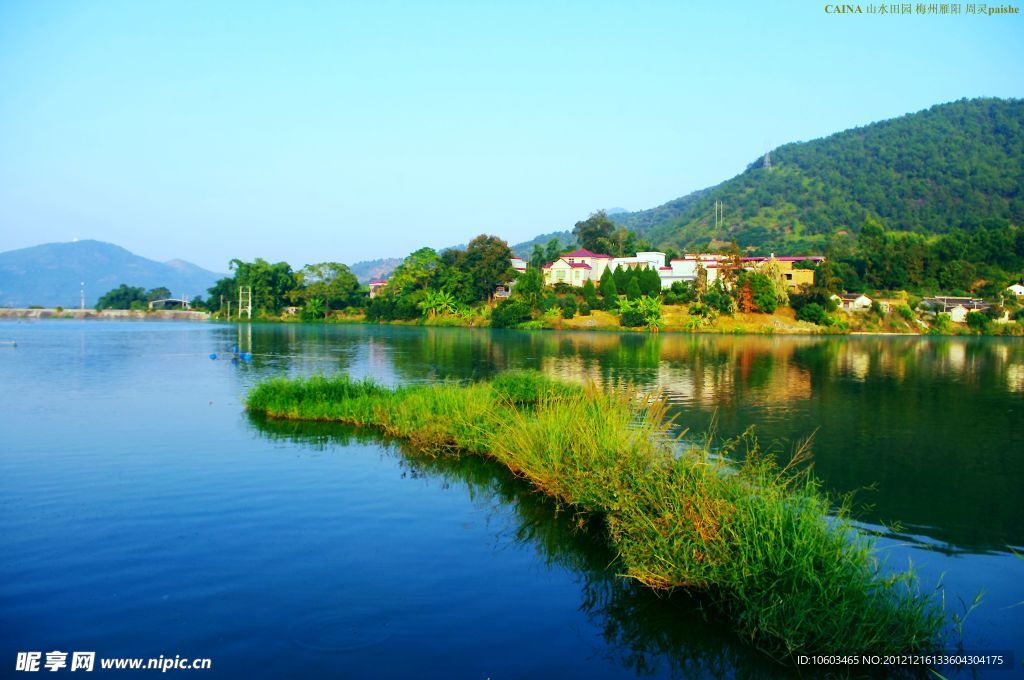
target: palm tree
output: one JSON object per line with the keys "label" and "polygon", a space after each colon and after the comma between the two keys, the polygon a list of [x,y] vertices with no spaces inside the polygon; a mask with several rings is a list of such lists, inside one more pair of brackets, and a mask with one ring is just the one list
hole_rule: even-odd
{"label": "palm tree", "polygon": [[444,289],[436,291],[426,290],[422,301],[418,305],[426,316],[432,318],[439,314],[451,314],[455,312],[456,306],[456,301],[453,295]]}

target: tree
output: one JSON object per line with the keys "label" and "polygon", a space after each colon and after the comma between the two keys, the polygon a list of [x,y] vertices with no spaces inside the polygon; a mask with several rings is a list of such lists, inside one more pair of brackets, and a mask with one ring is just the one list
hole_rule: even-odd
{"label": "tree", "polygon": [[582,288],[581,294],[585,302],[592,308],[597,307],[599,303],[597,289],[591,280],[587,280]]}
{"label": "tree", "polygon": [[424,247],[412,253],[396,268],[384,290],[385,296],[400,297],[430,287],[437,272],[441,265],[441,261],[436,251],[428,247]]}
{"label": "tree", "polygon": [[521,300],[509,299],[501,302],[495,306],[491,316],[491,326],[495,328],[509,328],[530,320],[531,316],[531,307]]}
{"label": "tree", "polygon": [[615,232],[615,226],[602,209],[591,214],[587,220],[576,222],[573,233],[582,248],[595,252],[600,252],[601,248],[607,244],[607,240]]}
{"label": "tree", "polygon": [[506,241],[492,235],[479,235],[470,242],[466,250],[466,270],[469,275],[475,300],[488,300],[493,294],[496,287],[513,279],[516,273],[511,264],[512,253]]}
{"label": "tree", "polygon": [[561,309],[562,317],[565,319],[570,319],[574,317],[577,311],[577,305],[574,297],[568,296],[561,299],[559,306]]}
{"label": "tree", "polygon": [[558,260],[563,252],[563,248],[560,239],[556,237],[549,240],[546,245],[545,252],[546,263],[552,263]]}
{"label": "tree", "polygon": [[651,250],[651,245],[631,231],[623,227],[618,227],[608,236],[599,238],[596,244],[596,250],[617,257],[624,257],[631,256],[638,252]]}
{"label": "tree", "polygon": [[741,253],[736,242],[733,240],[729,247],[724,253],[725,257],[719,263],[719,274],[718,281],[720,281],[726,290],[731,290],[743,268]]}
{"label": "tree", "polygon": [[334,262],[324,262],[316,264],[307,265],[301,272],[304,286],[301,290],[301,296],[307,299],[312,298],[319,298],[324,306],[324,316],[333,308],[335,309],[356,304],[361,299],[360,288],[357,278],[345,264]]}
{"label": "tree", "polygon": [[605,309],[611,309],[617,303],[619,292],[615,281],[610,269],[606,268],[602,274],[599,284],[600,293],[604,301]]}
{"label": "tree", "polygon": [[520,274],[513,289],[513,295],[521,299],[528,304],[531,308],[537,306],[544,284],[543,279],[543,275],[539,269],[532,266],[529,266],[526,271]]}
{"label": "tree", "polygon": [[[764,277],[765,281],[769,284],[770,293],[775,299],[773,305],[764,300],[765,304],[763,307],[760,301],[757,306],[767,313],[772,313],[778,306],[788,304],[789,298],[787,283],[783,275],[778,261],[773,258],[763,263],[756,273]],[[770,305],[771,311],[766,311]]]}
{"label": "tree", "polygon": [[636,277],[631,277],[626,288],[626,296],[629,301],[634,301],[643,295]]}
{"label": "tree", "polygon": [[647,326],[652,332],[656,332],[664,326],[661,314],[661,299],[646,297],[641,297],[634,300],[626,300],[620,304],[620,325],[627,327],[634,327]]}
{"label": "tree", "polygon": [[544,248],[539,244],[534,244],[530,260],[530,265],[538,270],[543,268],[543,267],[547,262]]}
{"label": "tree", "polygon": [[460,304],[469,305],[478,300],[474,289],[472,276],[468,269],[466,250],[448,249],[440,253],[440,262],[430,282],[430,288],[447,290]]}
{"label": "tree", "polygon": [[171,291],[165,287],[159,287],[152,289],[146,293],[146,303],[162,299],[167,299],[172,297]]}
{"label": "tree", "polygon": [[629,280],[634,277],[634,270],[622,265],[617,267],[613,273],[614,280],[617,288],[620,292],[625,292],[629,284]]}
{"label": "tree", "polygon": [[323,299],[317,297],[313,297],[307,299],[302,312],[303,318],[311,320],[325,318],[328,309]]}
{"label": "tree", "polygon": [[819,325],[823,325],[827,322],[828,316],[824,308],[817,303],[809,303],[804,305],[797,311],[797,320],[805,321]]}
{"label": "tree", "polygon": [[695,272],[695,278],[692,289],[693,299],[698,302],[702,302],[708,288],[708,271],[703,265],[698,262]]}
{"label": "tree", "polygon": [[456,308],[456,300],[451,294],[444,290],[432,291],[434,290],[426,290],[422,300],[418,305],[423,312],[424,316],[432,318],[439,314],[451,314],[455,312]]}
{"label": "tree", "polygon": [[737,303],[740,311],[746,313],[754,312],[757,308],[753,300],[753,294],[751,285],[749,280],[744,280],[738,287],[738,294]]}
{"label": "tree", "polygon": [[147,297],[145,289],[140,287],[130,287],[125,284],[121,284],[120,286],[109,291],[99,298],[96,304],[96,310],[109,309],[128,309],[144,307],[147,301]]}
{"label": "tree", "polygon": [[703,302],[723,314],[732,314],[734,310],[734,305],[732,297],[725,288],[721,279],[716,279],[713,285],[708,288],[703,297]]}
{"label": "tree", "polygon": [[226,277],[218,280],[208,291],[207,303],[211,311],[218,312],[222,310],[222,304],[226,308],[228,303],[234,300],[237,302],[238,296],[238,286],[234,277]]}
{"label": "tree", "polygon": [[661,278],[655,269],[648,268],[640,271],[638,275],[638,281],[642,294],[649,297],[658,297],[661,293]]}
{"label": "tree", "polygon": [[[289,264],[284,261],[272,264],[258,257],[254,262],[244,262],[238,259],[232,259],[228,267],[235,272],[234,278],[237,286],[250,286],[252,291],[252,300],[254,308],[273,314],[278,314],[284,306],[288,295],[298,287],[298,282]],[[237,300],[238,293],[237,288],[233,293],[233,298]]]}

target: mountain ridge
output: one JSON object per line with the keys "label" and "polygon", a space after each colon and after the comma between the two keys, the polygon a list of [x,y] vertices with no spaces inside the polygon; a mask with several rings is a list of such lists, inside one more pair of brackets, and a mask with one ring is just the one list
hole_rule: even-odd
{"label": "mountain ridge", "polygon": [[86,306],[93,306],[101,295],[122,284],[150,289],[165,286],[175,295],[204,296],[215,281],[225,275],[207,270],[181,259],[160,262],[139,256],[118,245],[90,239],[69,242],[47,243],[0,253],[0,307],[47,306],[79,307],[80,293],[84,282]]}
{"label": "mountain ridge", "polygon": [[[735,241],[743,248],[763,250],[824,246],[830,236],[839,232],[855,233],[869,217],[894,230],[937,235],[961,228],[969,230],[985,224],[1021,224],[1024,218],[1024,99],[979,98],[958,100],[807,141],[787,143],[756,159],[734,177],[647,210],[611,216],[615,222],[635,230],[659,247],[688,248],[712,241]],[[715,226],[715,202],[724,204],[724,219]]]}

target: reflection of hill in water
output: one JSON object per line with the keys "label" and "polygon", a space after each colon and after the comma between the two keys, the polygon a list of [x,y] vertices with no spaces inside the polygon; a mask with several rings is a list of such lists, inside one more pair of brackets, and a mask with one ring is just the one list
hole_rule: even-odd
{"label": "reflection of hill in water", "polygon": [[[607,645],[606,654],[620,665],[642,676],[685,678],[703,677],[726,678],[786,677],[791,671],[779,668],[736,639],[725,624],[707,619],[698,602],[681,594],[661,598],[631,581],[616,575],[614,554],[605,543],[598,527],[578,528],[574,513],[563,510],[497,464],[473,456],[437,458],[417,455],[401,445],[396,445],[402,451],[401,464],[410,475],[436,477],[467,493],[482,510],[513,516],[516,528],[513,541],[533,547],[546,564],[567,569],[579,577],[581,609],[600,630]],[[252,425],[265,437],[319,450],[345,446],[354,441],[362,443],[383,441],[378,435],[340,425],[267,420],[251,416]]]}
{"label": "reflection of hill in water", "polygon": [[510,368],[532,368],[569,380],[606,384],[623,379],[666,394],[681,426],[703,433],[717,414],[719,435],[733,436],[754,425],[762,442],[788,451],[792,442],[815,433],[815,471],[831,492],[863,491],[856,500],[868,506],[858,518],[873,525],[900,523],[952,550],[1000,550],[1024,543],[1024,440],[1024,344],[1017,339],[896,337],[731,336],[594,332],[528,332],[406,327],[262,326],[252,340],[269,358],[256,357],[255,370],[292,373],[348,371],[357,376],[372,375],[388,383],[481,379]]}

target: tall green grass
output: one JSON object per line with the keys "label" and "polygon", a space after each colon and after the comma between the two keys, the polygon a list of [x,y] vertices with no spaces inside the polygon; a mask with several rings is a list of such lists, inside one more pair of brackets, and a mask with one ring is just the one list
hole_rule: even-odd
{"label": "tall green grass", "polygon": [[936,596],[920,594],[913,571],[890,573],[876,559],[872,540],[853,529],[844,506],[834,509],[811,475],[781,468],[747,435],[729,445],[746,447],[739,463],[724,464],[725,455],[711,455],[710,444],[684,446],[672,436],[665,402],[623,386],[605,391],[562,384],[535,373],[515,372],[470,385],[445,384],[388,389],[368,381],[354,382],[345,377],[266,381],[250,391],[246,408],[269,417],[335,421],[374,428],[411,442],[418,450],[438,455],[466,453],[494,458],[553,498],[604,522],[625,576],[660,591],[682,588],[702,593],[731,620],[742,637],[781,661],[802,654],[878,654],[920,652],[936,648],[945,621]]}

